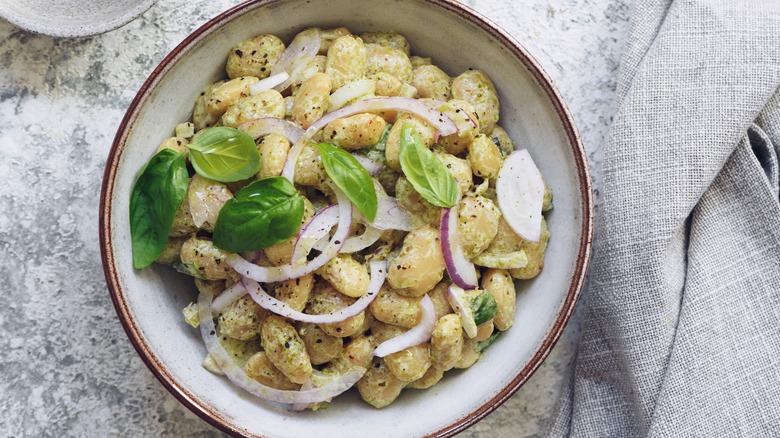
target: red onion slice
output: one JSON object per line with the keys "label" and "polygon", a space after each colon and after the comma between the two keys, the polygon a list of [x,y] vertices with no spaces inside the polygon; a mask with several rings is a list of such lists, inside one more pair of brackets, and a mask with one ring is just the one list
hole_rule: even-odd
{"label": "red onion slice", "polygon": [[303,135],[290,150],[281,175],[294,182],[295,165],[306,142],[318,131],[333,120],[361,113],[393,110],[410,112],[427,121],[442,135],[447,135],[457,132],[457,127],[451,119],[440,111],[425,104],[415,99],[398,97],[389,97],[385,98],[375,98],[363,100],[329,113],[316,121],[305,131]]}
{"label": "red onion slice", "polygon": [[339,221],[339,211],[334,204],[317,213],[312,219],[299,230],[298,234],[298,238],[295,244],[292,256],[292,266],[297,267],[305,263],[309,254],[313,247],[323,239],[327,237],[330,231]]}
{"label": "red onion slice", "polygon": [[515,151],[508,156],[498,174],[496,185],[497,198],[499,207],[508,225],[521,237],[529,241],[538,242],[541,234],[542,209],[544,194],[544,182],[540,173],[527,150]]}
{"label": "red onion slice", "polygon": [[256,140],[261,137],[271,134],[277,134],[285,136],[291,143],[295,143],[303,134],[304,130],[294,123],[286,120],[270,117],[250,120],[237,126],[237,129],[243,131],[251,136]]}
{"label": "red onion slice", "polygon": [[287,280],[292,278],[292,269],[291,265],[287,265],[271,267],[262,267],[246,260],[237,254],[230,254],[225,260],[233,269],[241,275],[264,283],[277,282]]}
{"label": "red onion slice", "polygon": [[309,28],[299,33],[284,51],[270,72],[272,76],[284,72],[288,73],[289,77],[284,81],[273,88],[281,92],[287,88],[297,79],[300,73],[317,54],[321,43],[320,30],[316,28]]}
{"label": "red onion slice", "polygon": [[425,342],[429,340],[434,329],[436,321],[435,309],[432,301],[426,293],[420,302],[423,311],[421,321],[414,327],[403,334],[388,340],[382,343],[374,350],[373,355],[379,357],[384,357],[388,355]]}
{"label": "red onion slice", "polygon": [[360,367],[356,367],[321,387],[303,391],[280,390],[266,386],[251,378],[236,364],[221,344],[216,333],[216,328],[211,313],[213,295],[206,291],[199,294],[198,301],[201,334],[208,352],[217,365],[233,384],[260,398],[267,400],[285,404],[307,403],[315,403],[327,400],[348,390],[362,377],[367,369]]}
{"label": "red onion slice", "polygon": [[352,153],[353,157],[362,165],[371,176],[375,176],[380,173],[384,166],[383,164],[379,162],[369,158],[364,155],[357,153]]}
{"label": "red onion slice", "polygon": [[294,310],[285,303],[267,294],[258,283],[248,278],[244,278],[241,280],[252,299],[263,308],[283,317],[302,322],[319,324],[338,323],[358,314],[367,308],[370,303],[375,299],[385,279],[387,270],[385,261],[373,261],[369,264],[371,279],[366,293],[351,305],[334,313],[317,315],[309,314]]}
{"label": "red onion slice", "polygon": [[380,238],[382,231],[370,225],[366,225],[364,231],[359,235],[349,237],[340,251],[342,253],[353,253],[359,251],[368,247],[375,243]]}
{"label": "red onion slice", "polygon": [[329,242],[329,236],[325,235],[327,236],[323,236],[320,240],[318,240],[311,248],[321,252],[326,248]]}
{"label": "red onion slice", "polygon": [[285,71],[272,75],[250,85],[250,94],[254,95],[259,93],[273,88],[283,83],[289,79],[290,75]]}
{"label": "red onion slice", "polygon": [[383,196],[378,198],[378,205],[377,214],[374,221],[371,225],[381,230],[394,230],[411,231],[415,229],[413,216],[399,205],[397,199],[389,196]]}
{"label": "red onion slice", "polygon": [[229,287],[213,300],[211,307],[212,313],[219,313],[248,292],[242,283],[238,282]]}
{"label": "red onion slice", "polygon": [[338,215],[339,219],[337,227],[327,246],[323,249],[319,255],[304,265],[294,269],[292,278],[297,278],[310,273],[321,267],[338,254],[349,236],[352,220],[353,206],[345,194],[336,185],[331,185],[338,200]]}
{"label": "red onion slice", "polygon": [[462,326],[464,331],[469,338],[474,338],[477,334],[478,328],[475,322],[473,312],[471,306],[472,301],[469,298],[466,291],[455,284],[451,284],[447,293],[447,299],[453,309],[458,313],[461,318]]}
{"label": "red onion slice", "polygon": [[466,259],[461,247],[457,231],[458,211],[459,199],[455,206],[448,209],[443,209],[441,220],[441,245],[447,271],[449,276],[454,283],[465,289],[473,289],[478,287],[478,281],[476,269],[473,263]]}

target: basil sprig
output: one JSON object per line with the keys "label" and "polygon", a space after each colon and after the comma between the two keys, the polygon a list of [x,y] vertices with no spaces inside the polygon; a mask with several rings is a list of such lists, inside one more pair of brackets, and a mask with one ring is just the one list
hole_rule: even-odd
{"label": "basil sprig", "polygon": [[221,182],[232,182],[247,179],[255,175],[260,167],[260,156],[253,138],[248,134],[240,130],[229,127],[212,127],[201,132],[191,143],[186,145],[190,151],[190,160],[197,173],[209,179]]}
{"label": "basil sprig", "polygon": [[317,147],[321,155],[324,168],[326,172],[334,182],[347,196],[353,204],[369,221],[373,222],[376,216],[378,204],[375,188],[371,177],[363,166],[348,152],[327,143],[319,143]]}
{"label": "basil sprig", "polygon": [[219,248],[233,252],[252,251],[263,249],[286,240],[295,235],[301,224],[304,211],[304,202],[290,181],[283,177],[270,177],[255,181],[235,193],[234,198],[228,201],[221,209],[213,231],[213,243]]}
{"label": "basil sprig", "polygon": [[130,205],[130,228],[134,267],[138,270],[149,265],[161,255],[165,247],[174,217],[186,194],[188,183],[188,173],[186,167],[185,156],[170,149],[164,149],[156,154],[141,171],[131,192]]}
{"label": "basil sprig", "polygon": [[408,180],[420,195],[429,202],[434,205],[448,208],[454,206],[457,201],[458,191],[458,186],[452,174],[446,166],[440,161],[435,156],[423,143],[417,131],[409,124],[403,124],[400,140],[400,154],[399,158],[402,170]]}

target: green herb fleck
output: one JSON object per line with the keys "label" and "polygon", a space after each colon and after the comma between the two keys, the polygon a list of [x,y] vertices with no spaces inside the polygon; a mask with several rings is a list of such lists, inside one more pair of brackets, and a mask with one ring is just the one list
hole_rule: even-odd
{"label": "green herb fleck", "polygon": [[497,304],[493,296],[488,291],[484,291],[473,299],[471,306],[474,317],[475,324],[478,325],[488,321],[494,317],[497,312]]}

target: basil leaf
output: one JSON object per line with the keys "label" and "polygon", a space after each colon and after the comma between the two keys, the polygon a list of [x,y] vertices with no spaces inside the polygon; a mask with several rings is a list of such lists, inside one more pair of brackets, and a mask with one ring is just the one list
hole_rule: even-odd
{"label": "basil leaf", "polygon": [[485,291],[473,299],[471,306],[475,324],[478,325],[488,321],[496,315],[497,311],[497,304],[493,296],[489,292]]}
{"label": "basil leaf", "polygon": [[141,269],[148,266],[161,255],[164,249],[173,223],[174,217],[186,194],[189,179],[184,155],[169,149],[164,149],[151,158],[139,174],[131,193],[130,202],[130,229],[134,268]]}
{"label": "basil leaf", "polygon": [[322,143],[317,145],[326,172],[334,182],[347,196],[355,206],[369,221],[373,222],[376,216],[378,204],[375,188],[371,177],[363,166],[348,152],[327,143]]}
{"label": "basil leaf", "polygon": [[431,204],[442,207],[453,207],[457,201],[458,191],[456,181],[447,167],[437,159],[429,149],[423,145],[421,138],[411,124],[403,124],[400,141],[400,154],[399,158],[402,170],[408,180],[416,191]]}
{"label": "basil leaf", "polygon": [[247,179],[255,175],[260,170],[260,156],[255,143],[250,135],[237,129],[228,127],[215,127],[204,130],[196,137],[192,143],[186,145],[190,151],[190,160],[197,173],[209,179],[221,182],[232,182]]}
{"label": "basil leaf", "polygon": [[290,181],[282,177],[270,177],[255,181],[235,193],[234,198],[228,201],[221,209],[213,231],[213,242],[218,248],[233,252],[253,251],[263,249],[286,240],[295,235],[301,224],[304,211],[304,202]]}

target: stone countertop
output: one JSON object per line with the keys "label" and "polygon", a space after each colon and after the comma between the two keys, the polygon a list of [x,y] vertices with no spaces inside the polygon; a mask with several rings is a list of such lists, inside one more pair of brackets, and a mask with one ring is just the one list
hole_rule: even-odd
{"label": "stone countertop", "polygon": [[[214,15],[239,2],[234,0],[161,0],[137,20],[113,32],[85,39],[59,39],[31,34],[0,20],[0,269],[0,413],[0,428],[8,436],[220,436],[218,432],[178,403],[149,372],[132,347],[116,317],[103,277],[98,239],[98,207],[103,168],[116,129],[133,96],[157,63],[190,32]],[[466,2],[499,24],[530,50],[559,87],[573,114],[587,149],[598,195],[601,149],[609,124],[618,63],[628,22],[630,0],[471,0]],[[536,374],[509,401],[461,436],[521,437],[541,435],[573,358],[581,311],[577,313],[554,350]]]}

